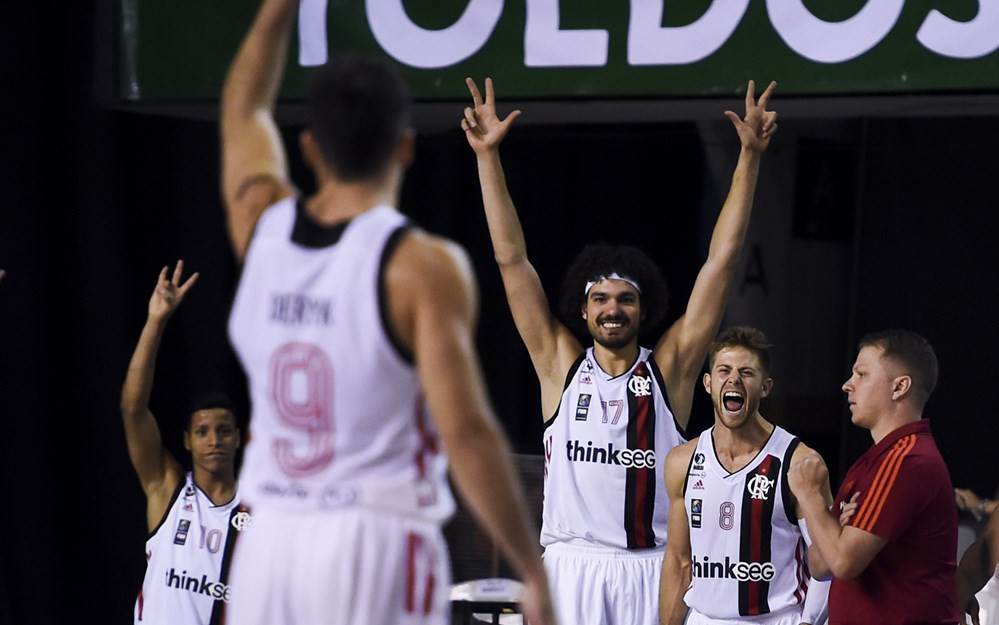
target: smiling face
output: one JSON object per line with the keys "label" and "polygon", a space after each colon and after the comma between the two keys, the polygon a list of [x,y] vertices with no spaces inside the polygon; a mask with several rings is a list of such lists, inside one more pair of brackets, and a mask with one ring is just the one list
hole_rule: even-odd
{"label": "smiling face", "polygon": [[632,285],[620,280],[606,279],[598,282],[591,287],[587,295],[582,314],[587,323],[588,331],[595,342],[609,349],[620,349],[636,343],[642,316],[639,292]]}
{"label": "smiling face", "polygon": [[234,415],[228,410],[223,408],[210,408],[196,411],[192,415],[189,429],[184,432],[184,447],[191,452],[194,466],[212,473],[231,471],[234,465],[236,451],[240,445],[240,434],[236,424]]}
{"label": "smiling face", "polygon": [[761,365],[758,357],[754,352],[743,347],[734,346],[721,349],[714,357],[710,372],[703,375],[703,383],[713,402],[716,420],[716,424],[731,429],[738,429],[747,423],[758,411],[760,400],[768,395],[772,388],[773,382],[766,374]]}
{"label": "smiling face", "polygon": [[896,367],[890,359],[884,357],[884,349],[876,345],[867,345],[860,350],[852,370],[852,375],[841,388],[846,392],[853,423],[870,430],[877,425],[880,416],[891,412],[892,399],[899,379],[896,375]]}

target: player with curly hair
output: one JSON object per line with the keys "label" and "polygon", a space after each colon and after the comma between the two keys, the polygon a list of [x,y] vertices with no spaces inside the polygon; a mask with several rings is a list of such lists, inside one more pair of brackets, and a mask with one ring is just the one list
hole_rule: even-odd
{"label": "player with curly hair", "polygon": [[727,295],[735,275],[748,226],[761,156],[776,129],[776,113],[765,109],[776,84],[772,83],[757,101],[752,81],[747,88],[745,118],[726,110],[740,137],[741,151],[729,195],[717,219],[706,260],[693,287],[686,310],[651,349],[638,345],[639,331],[665,314],[666,290],[656,265],[636,248],[587,246],[571,267],[562,299],[569,323],[585,324],[593,344],[585,348],[567,326],[553,315],[536,270],[527,257],[524,235],[506,184],[498,149],[519,111],[501,120],[496,114],[493,84],[487,77],[485,99],[472,79],[466,80],[474,101],[460,123],[476,156],[488,227],[514,321],[531,357],[541,386],[546,478],[541,541],[556,604],[562,622],[584,625],[603,623],[657,624],[659,585],[666,533],[668,497],[660,482],[667,452],[683,441],[683,431],[688,423],[695,384],[723,315]]}

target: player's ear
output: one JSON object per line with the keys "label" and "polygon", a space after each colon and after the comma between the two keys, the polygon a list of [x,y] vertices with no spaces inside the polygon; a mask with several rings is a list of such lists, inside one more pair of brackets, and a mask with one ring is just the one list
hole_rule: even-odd
{"label": "player's ear", "polygon": [[894,378],[892,385],[892,399],[897,400],[901,399],[908,394],[911,389],[912,383],[911,376],[905,375]]}
{"label": "player's ear", "polygon": [[311,130],[305,129],[299,134],[299,143],[303,158],[310,170],[318,173],[323,164],[322,157],[317,140]]}
{"label": "player's ear", "polygon": [[772,390],[774,384],[773,379],[768,377],[764,381],[762,385],[762,389],[761,398],[764,398],[768,396]]}
{"label": "player's ear", "polygon": [[412,129],[407,129],[403,134],[396,149],[396,160],[404,169],[409,167],[414,160],[416,135]]}
{"label": "player's ear", "polygon": [[710,385],[711,377],[709,372],[705,372],[702,377],[702,382],[705,390],[710,396],[711,390]]}
{"label": "player's ear", "polygon": [[191,446],[191,437],[189,429],[185,429],[183,433],[183,442],[184,446],[187,451],[191,451],[192,447]]}

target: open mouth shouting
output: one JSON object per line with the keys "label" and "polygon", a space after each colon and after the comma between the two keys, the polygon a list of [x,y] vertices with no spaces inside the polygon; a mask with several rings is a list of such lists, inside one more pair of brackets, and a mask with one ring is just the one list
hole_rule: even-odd
{"label": "open mouth shouting", "polygon": [[741,411],[746,402],[744,395],[737,391],[729,390],[722,393],[722,405],[725,411],[729,413],[737,413]]}

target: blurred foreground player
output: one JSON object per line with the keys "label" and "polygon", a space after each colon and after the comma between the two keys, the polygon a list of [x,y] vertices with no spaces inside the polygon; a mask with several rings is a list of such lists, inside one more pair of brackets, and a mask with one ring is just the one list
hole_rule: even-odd
{"label": "blurred foreground player", "polygon": [[[957,518],[950,475],[930,432],[929,422],[922,418],[923,409],[937,382],[938,364],[932,347],[922,336],[905,330],[889,330],[864,336],[850,377],[844,384],[853,423],[870,431],[875,444],[850,467],[834,501],[832,515],[827,508],[821,491],[829,476],[818,454],[810,454],[793,465],[789,473],[789,484],[803,509],[814,544],[834,576],[829,597],[829,625],[948,624],[958,623],[956,563]],[[856,513],[842,526],[836,518],[849,500],[857,503]]]}
{"label": "blurred foreground player", "polygon": [[698,274],[682,316],[661,337],[652,349],[639,345],[640,329],[655,326],[666,314],[666,288],[660,270],[647,255],[632,246],[587,245],[568,270],[562,289],[562,319],[591,335],[585,347],[553,313],[536,270],[529,259],[523,231],[506,183],[498,149],[519,111],[499,120],[492,81],[486,78],[484,99],[473,80],[466,80],[474,102],[460,122],[475,153],[487,223],[513,319],[530,356],[540,383],[544,430],[545,484],[541,540],[560,618],[574,625],[657,624],[658,600],[669,500],[661,484],[665,455],[681,441],[689,420],[694,388],[723,315],[749,223],[761,158],[777,128],[776,113],[765,109],[777,83],[772,83],[757,100],[750,80],[745,100],[745,117],[726,111],[740,139],[741,149],[728,196],[715,224],[706,260]]}
{"label": "blurred foreground player", "polygon": [[488,404],[473,337],[478,301],[469,260],[456,244],[415,229],[395,208],[403,175],[412,158],[414,137],[408,127],[409,95],[396,70],[374,58],[341,55],[317,71],[307,101],[309,128],[300,136],[303,155],[316,177],[318,191],[309,198],[295,198],[272,113],[298,1],[265,0],[231,67],[222,98],[223,190],[233,248],[244,265],[230,320],[230,336],[249,378],[253,412],[241,483],[255,522],[241,537],[234,562],[233,585],[239,589],[229,606],[228,622],[241,625],[334,623],[365,625],[448,622],[449,562],[440,524],[453,513],[454,503],[446,481],[446,449],[458,489],[526,584],[523,609],[533,625],[554,622],[544,570],[531,535],[523,495],[516,483],[508,447]]}
{"label": "blurred foreground player", "polygon": [[152,389],[156,355],[168,320],[198,278],[196,273],[182,283],[183,263],[179,261],[171,277],[164,266],[149,302],[148,317],[130,363],[121,398],[121,408],[130,458],[147,497],[147,522],[150,534],[146,544],[147,572],[134,609],[134,623],[157,625],[205,625],[219,622],[224,604],[230,597],[225,571],[231,551],[230,529],[243,527],[245,513],[239,510],[234,464],[240,436],[231,402],[220,394],[206,395],[192,406],[184,434],[184,447],[191,452],[193,471],[185,473],[178,461],[163,447],[158,425],[148,406]]}

